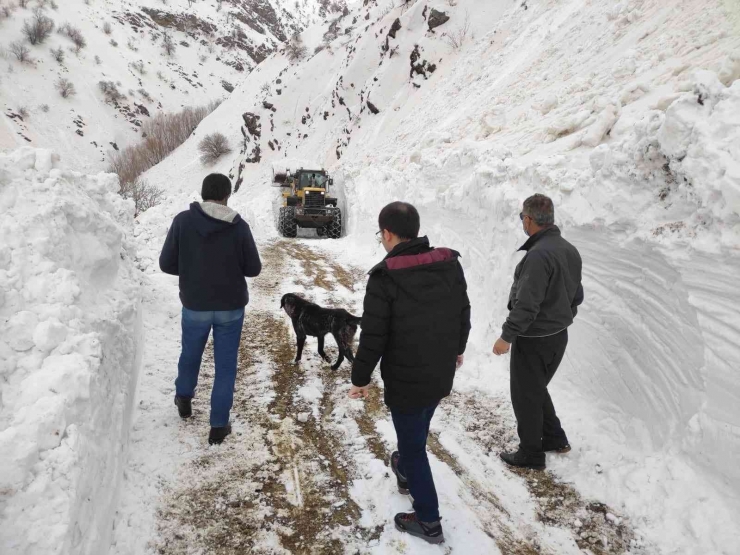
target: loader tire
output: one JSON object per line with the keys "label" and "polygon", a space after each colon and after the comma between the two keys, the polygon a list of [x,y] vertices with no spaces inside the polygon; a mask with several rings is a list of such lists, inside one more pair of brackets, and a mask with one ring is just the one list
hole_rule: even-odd
{"label": "loader tire", "polygon": [[337,239],[341,238],[342,234],[342,215],[341,210],[337,208],[333,210],[333,219],[330,223],[325,226],[326,236],[332,239]]}
{"label": "loader tire", "polygon": [[280,234],[284,237],[295,238],[297,235],[297,223],[295,217],[295,208],[291,206],[280,207],[278,223],[278,229]]}

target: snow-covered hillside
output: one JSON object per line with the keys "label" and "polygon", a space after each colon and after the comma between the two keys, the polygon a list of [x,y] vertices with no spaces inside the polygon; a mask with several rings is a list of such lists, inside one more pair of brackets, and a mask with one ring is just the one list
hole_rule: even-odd
{"label": "snow-covered hillside", "polygon": [[[328,27],[313,27],[303,34],[310,58],[295,65],[279,54],[267,59],[218,111],[203,123],[204,130],[222,129],[243,112],[242,130],[228,129],[233,141],[243,141],[243,155],[235,160],[231,173],[243,186],[233,202],[271,234],[275,193],[269,190],[269,163],[284,157],[314,158],[332,168],[346,205],[346,236],[336,251],[368,266],[377,212],[387,202],[400,198],[418,205],[431,241],[461,250],[475,299],[473,349],[477,362],[463,370],[461,384],[506,394],[505,362],[488,355],[505,316],[506,295],[523,237],[517,215],[523,198],[539,190],[556,201],[558,222],[584,255],[587,300],[573,332],[567,360],[553,386],[577,451],[554,468],[590,494],[603,496],[638,516],[664,553],[730,553],[740,533],[735,516],[740,510],[740,412],[740,320],[740,296],[735,282],[740,268],[740,12],[730,3],[687,0],[675,3],[590,1],[448,2],[419,0],[402,7],[370,1]],[[199,167],[184,172],[185,199],[197,190]],[[164,183],[174,167],[167,163],[151,172],[149,178]],[[430,31],[432,8],[445,13],[450,20]],[[182,166],[194,144],[171,162]]]}
{"label": "snow-covered hillside", "polygon": [[[252,69],[296,32],[325,18],[328,12],[314,0],[307,0],[296,5],[288,0],[167,0],[65,0],[56,2],[29,0],[25,9],[12,0],[1,0],[0,8],[0,103],[3,113],[0,129],[0,149],[16,146],[52,147],[70,167],[84,170],[105,168],[107,153],[140,139],[139,127],[150,117],[160,111],[175,112],[186,106],[195,106],[226,97]],[[40,5],[56,28],[47,40],[34,46],[24,39],[22,28]],[[62,98],[56,84],[66,78],[74,87],[76,94]],[[13,42],[28,47],[28,60],[22,63],[13,52]],[[112,83],[121,97],[103,94],[100,82]],[[70,37],[69,29],[77,30],[82,39],[75,42],[75,33]],[[57,61],[52,50],[61,49],[62,61]],[[165,40],[173,46],[165,49]]]}

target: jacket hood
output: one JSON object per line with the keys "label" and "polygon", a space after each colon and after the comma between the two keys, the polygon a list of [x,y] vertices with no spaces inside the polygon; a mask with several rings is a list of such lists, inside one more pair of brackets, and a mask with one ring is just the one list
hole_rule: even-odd
{"label": "jacket hood", "polygon": [[196,230],[201,236],[206,237],[235,226],[241,219],[239,214],[227,206],[208,202],[201,203],[193,202],[190,206],[190,211],[193,218],[192,220]]}
{"label": "jacket hood", "polygon": [[398,245],[390,252],[382,262],[374,267],[370,272],[382,271],[412,298],[430,302],[449,295],[459,278],[458,261],[460,254],[452,249],[430,247],[428,237],[421,237]]}
{"label": "jacket hood", "polygon": [[368,274],[371,274],[378,270],[384,269],[390,271],[404,270],[452,260],[457,260],[461,255],[456,251],[446,248],[437,248],[431,247],[427,236],[423,236],[415,239],[398,244],[386,256],[383,261],[372,268]]}

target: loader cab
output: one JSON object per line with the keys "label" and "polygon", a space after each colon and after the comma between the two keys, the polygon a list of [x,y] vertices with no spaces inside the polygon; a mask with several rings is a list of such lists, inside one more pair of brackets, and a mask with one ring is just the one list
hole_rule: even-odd
{"label": "loader cab", "polygon": [[303,170],[298,174],[296,181],[296,190],[302,190],[307,188],[326,189],[327,185],[332,182],[323,171],[307,171]]}

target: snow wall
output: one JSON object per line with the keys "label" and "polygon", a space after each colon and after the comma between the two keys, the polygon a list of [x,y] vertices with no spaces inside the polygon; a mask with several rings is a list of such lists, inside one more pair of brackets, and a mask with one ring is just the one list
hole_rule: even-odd
{"label": "snow wall", "polygon": [[[571,331],[567,356],[552,387],[560,415],[580,453],[555,468],[566,477],[577,479],[587,494],[602,495],[606,487],[612,502],[622,502],[635,514],[663,513],[664,524],[677,530],[693,525],[692,534],[712,544],[712,521],[726,519],[738,505],[740,490],[740,380],[740,290],[737,285],[740,267],[740,80],[727,89],[711,73],[697,72],[690,91],[676,97],[666,111],[652,111],[626,126],[608,145],[564,155],[518,158],[489,145],[454,139],[443,133],[428,132],[406,162],[382,167],[344,164],[341,181],[348,199],[348,237],[362,248],[370,248],[379,210],[390,200],[410,200],[421,210],[422,230],[434,244],[461,250],[473,305],[473,326],[469,355],[487,357],[506,317],[505,307],[514,268],[522,255],[516,252],[525,239],[518,216],[523,199],[536,191],[553,197],[558,225],[583,255],[586,300]],[[463,381],[487,388],[506,372],[507,359],[492,358],[480,369],[462,368]],[[708,485],[731,503],[724,509],[702,497]],[[656,200],[655,183],[668,187],[669,204]],[[696,101],[700,90],[711,90],[704,105]],[[670,532],[662,527],[665,547],[670,552]]]}
{"label": "snow wall", "polygon": [[117,196],[118,182],[116,175],[102,173],[92,176],[58,169],[58,158],[49,151],[24,148],[0,156],[0,454],[0,552],[10,554],[98,554],[107,552],[125,455],[139,360],[139,282],[134,269],[127,235],[133,222],[133,204]]}
{"label": "snow wall", "polygon": [[[374,233],[378,211],[393,199],[411,199],[423,211],[422,233],[428,233],[435,244],[461,249],[476,301],[476,341],[486,345],[500,330],[513,269],[521,256],[516,250],[526,240],[518,216],[523,198],[538,191],[554,198],[558,225],[583,254],[587,297],[569,353],[570,378],[576,388],[614,407],[614,413],[625,416],[618,427],[628,436],[659,450],[676,440],[700,463],[715,468],[724,479],[740,480],[736,462],[740,454],[740,384],[736,373],[740,359],[740,294],[736,282],[740,265],[740,80],[727,89],[709,72],[697,72],[692,90],[676,98],[666,112],[652,111],[634,124],[622,137],[584,153],[548,156],[529,161],[481,144],[452,141],[443,134],[428,133],[419,149],[410,153],[408,166],[398,165],[377,170],[346,165],[343,180],[350,207],[348,236],[353,237]],[[652,185],[665,180],[671,204],[657,202]],[[712,90],[703,105],[696,101],[700,90]]]}

